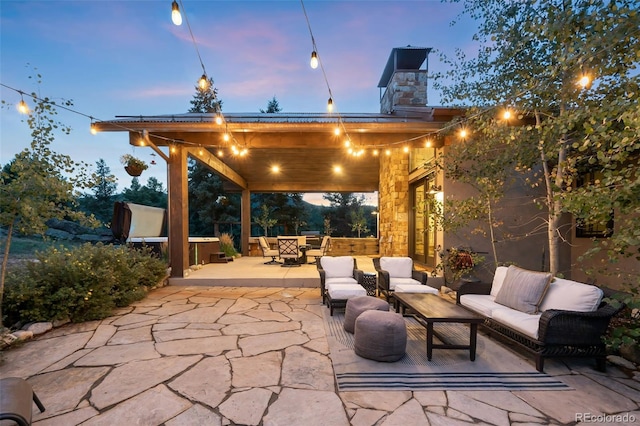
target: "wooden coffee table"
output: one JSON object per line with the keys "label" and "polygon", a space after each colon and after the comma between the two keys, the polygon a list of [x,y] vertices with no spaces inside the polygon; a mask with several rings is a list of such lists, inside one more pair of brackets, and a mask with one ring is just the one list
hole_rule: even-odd
{"label": "wooden coffee table", "polygon": [[[483,317],[444,299],[440,295],[430,294],[402,293],[394,293],[393,297],[397,300],[396,311],[405,315],[411,315],[421,324],[426,327],[426,335],[427,359],[431,361],[433,349],[468,349],[470,353],[470,360],[475,361],[476,354],[477,332],[478,325],[484,321]],[[470,330],[469,344],[449,344],[445,342],[446,336],[437,335],[444,344],[433,344],[434,323],[454,323],[469,324]]]}

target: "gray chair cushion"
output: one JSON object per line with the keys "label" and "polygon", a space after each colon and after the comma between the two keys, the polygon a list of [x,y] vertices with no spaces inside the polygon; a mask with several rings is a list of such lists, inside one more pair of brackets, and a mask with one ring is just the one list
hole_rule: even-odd
{"label": "gray chair cushion", "polygon": [[356,320],[360,314],[368,310],[389,311],[389,303],[384,300],[371,296],[361,296],[359,297],[350,298],[347,302],[345,310],[344,330],[350,333],[354,333],[355,325]]}
{"label": "gray chair cushion", "polygon": [[401,315],[394,312],[373,310],[363,312],[358,317],[355,324],[354,349],[356,354],[362,357],[378,361],[389,362],[393,362],[400,359],[405,355],[407,339],[406,325],[404,319]]}

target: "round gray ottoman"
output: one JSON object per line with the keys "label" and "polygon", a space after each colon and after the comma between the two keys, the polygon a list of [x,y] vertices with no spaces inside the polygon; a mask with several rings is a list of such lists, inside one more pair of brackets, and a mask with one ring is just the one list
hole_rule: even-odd
{"label": "round gray ottoman", "polygon": [[355,344],[354,349],[356,354],[362,357],[378,361],[391,362],[397,361],[405,355],[407,340],[407,335],[405,321],[401,315],[394,312],[388,312],[374,310],[370,310],[362,313],[357,319],[355,323]]}
{"label": "round gray ottoman", "polygon": [[356,320],[360,314],[368,310],[389,311],[389,303],[376,297],[370,296],[359,296],[348,299],[345,310],[344,330],[350,333],[354,333],[355,325]]}

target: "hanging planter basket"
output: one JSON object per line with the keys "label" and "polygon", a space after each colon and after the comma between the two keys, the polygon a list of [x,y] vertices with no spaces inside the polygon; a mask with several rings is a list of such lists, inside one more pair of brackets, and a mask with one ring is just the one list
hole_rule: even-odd
{"label": "hanging planter basket", "polygon": [[140,176],[142,172],[148,168],[147,164],[143,161],[129,154],[126,154],[121,157],[121,161],[125,169],[128,174],[135,177]]}
{"label": "hanging planter basket", "polygon": [[142,174],[143,168],[139,166],[135,165],[128,165],[130,166],[125,166],[125,169],[127,173],[131,176],[136,177],[140,176]]}

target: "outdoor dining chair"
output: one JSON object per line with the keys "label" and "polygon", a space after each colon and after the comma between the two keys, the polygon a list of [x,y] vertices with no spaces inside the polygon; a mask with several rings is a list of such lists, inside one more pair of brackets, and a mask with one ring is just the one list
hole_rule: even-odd
{"label": "outdoor dining chair", "polygon": [[263,236],[258,237],[258,238],[261,249],[263,253],[263,257],[268,258],[266,257],[271,257],[271,260],[264,263],[266,265],[280,264],[281,262],[276,261],[276,257],[279,256],[279,250],[273,249],[269,246],[267,239]]}
{"label": "outdoor dining chair", "polygon": [[324,236],[319,249],[311,249],[306,252],[307,256],[314,256],[314,263],[318,264],[317,263],[319,258],[326,255],[330,251],[331,237],[329,236]]}
{"label": "outdoor dining chair", "polygon": [[290,267],[301,266],[299,260],[301,254],[299,248],[299,237],[278,237],[278,247],[279,257],[284,260],[282,267]]}

